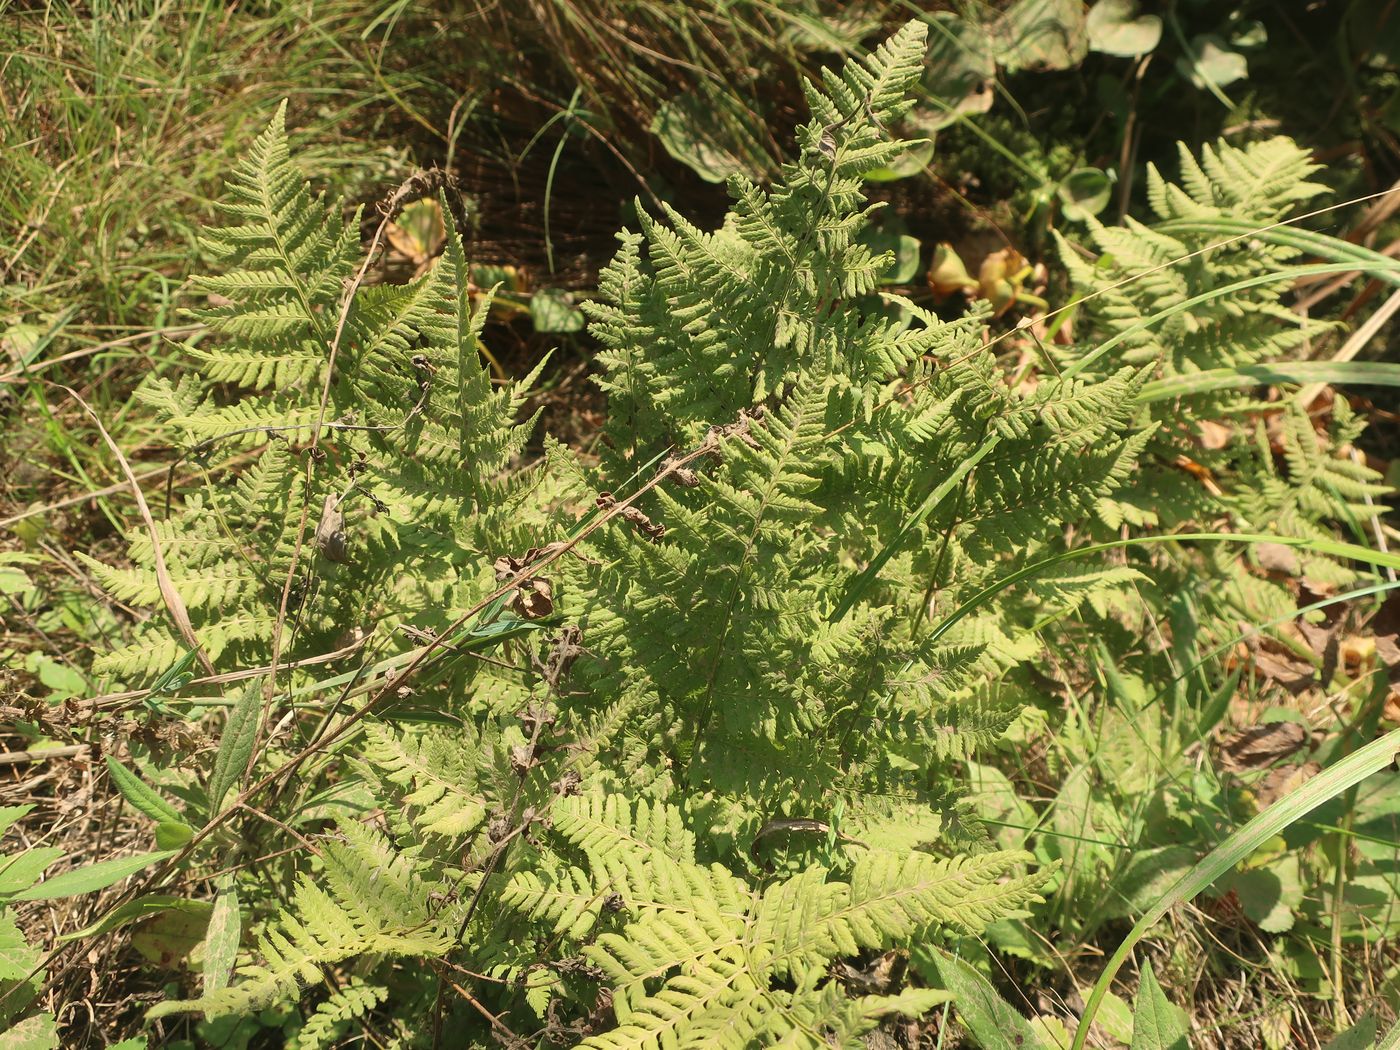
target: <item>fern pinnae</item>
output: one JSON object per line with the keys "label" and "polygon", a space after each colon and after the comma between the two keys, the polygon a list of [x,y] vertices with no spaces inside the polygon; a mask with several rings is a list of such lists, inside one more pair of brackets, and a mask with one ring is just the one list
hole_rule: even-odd
{"label": "fern pinnae", "polygon": [[[229,988],[163,1008],[240,1012],[295,998],[329,969],[342,989],[303,1031],[322,1042],[359,1011],[395,1008],[365,989],[414,986],[392,960],[449,957],[481,978],[481,1004],[525,1030],[566,1030],[587,1046],[857,1046],[882,1013],[927,1008],[927,988],[862,998],[832,977],[835,964],[858,953],[971,932],[1035,906],[1046,879],[1021,853],[1000,852],[956,799],[960,760],[998,745],[1039,692],[1032,670],[1057,632],[1111,620],[1147,567],[1103,557],[1147,547],[1133,532],[1160,518],[1229,513],[1237,526],[1273,516],[1298,536],[1319,534],[1385,495],[1378,479],[1342,456],[1358,425],[1343,409],[1324,436],[1291,415],[1276,458],[1263,429],[1210,460],[1227,482],[1202,495],[1174,463],[1195,445],[1142,385],[1222,359],[1243,364],[1287,353],[1299,330],[1255,272],[1262,262],[1180,225],[1279,213],[1296,203],[1299,158],[1284,144],[1239,153],[1217,146],[1174,187],[1154,172],[1148,190],[1160,221],[1092,232],[1104,260],[1065,259],[1106,344],[1059,348],[1051,369],[1009,377],[981,309],[951,323],[877,285],[890,257],[868,248],[863,174],[908,146],[894,132],[922,65],[923,25],[913,24],[870,55],[803,85],[813,117],[797,131],[798,154],[767,187],[734,178],[729,219],[711,231],[662,206],[623,236],[588,313],[611,414],[592,460],[547,439],[543,458],[528,463],[527,380],[498,390],[479,352],[491,296],[479,296],[447,201],[443,255],[414,282],[365,288],[345,279],[365,266],[353,232],[295,176],[279,116],[232,180],[235,225],[210,233],[225,275],[205,283],[214,330],[193,357],[215,382],[151,380],[145,394],[195,450],[210,439],[239,443],[253,461],[234,483],[192,494],[167,525],[174,568],[204,581],[191,610],[217,658],[263,665],[292,555],[298,507],[329,501],[343,516],[343,560],[318,556],[299,571],[301,625],[287,648],[296,695],[330,693],[357,673],[308,671],[352,632],[375,631],[386,675],[349,691],[376,694],[323,737],[343,824],[310,807],[298,817],[320,856],[302,855],[291,902],[269,912]],[[1211,561],[1214,583],[1194,594],[1207,638],[1241,606],[1278,609],[1283,588],[1250,587],[1250,572]],[[108,667],[142,674],[179,656],[155,623]],[[135,542],[132,570],[103,570],[102,582],[135,601],[150,600],[149,551]],[[1208,404],[1247,419],[1254,402],[1234,393]],[[335,369],[319,362],[344,316]],[[296,458],[312,443],[326,456],[311,473]],[[1204,558],[1178,532],[1172,558]],[[1173,561],[1161,554],[1151,569],[1169,587]],[[1159,295],[1175,312],[1150,322]],[[1187,253],[1211,264],[1172,267]]]}

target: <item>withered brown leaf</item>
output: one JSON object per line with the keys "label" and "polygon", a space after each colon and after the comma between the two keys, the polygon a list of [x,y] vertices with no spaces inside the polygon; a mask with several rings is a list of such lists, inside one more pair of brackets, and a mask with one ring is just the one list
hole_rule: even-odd
{"label": "withered brown leaf", "polygon": [[551,583],[545,578],[536,577],[524,580],[519,583],[513,605],[516,612],[525,619],[533,620],[548,617],[554,612]]}
{"label": "withered brown leaf", "polygon": [[1281,721],[1258,725],[1233,733],[1222,739],[1219,751],[1222,766],[1228,771],[1236,773],[1265,768],[1277,760],[1295,753],[1307,742],[1309,735],[1305,727],[1294,721]]}

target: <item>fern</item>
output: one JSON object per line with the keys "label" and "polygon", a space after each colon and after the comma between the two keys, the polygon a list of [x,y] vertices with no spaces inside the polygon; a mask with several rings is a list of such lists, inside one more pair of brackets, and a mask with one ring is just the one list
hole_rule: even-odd
{"label": "fern", "polygon": [[[1238,147],[1224,142],[1203,148],[1200,160],[1180,148],[1181,185],[1172,184],[1155,168],[1148,168],[1148,200],[1159,221],[1113,228],[1091,223],[1091,236],[1103,253],[1091,264],[1062,239],[1060,255],[1081,293],[1093,330],[1128,337],[1114,356],[1104,357],[1084,347],[1070,348],[1061,359],[1087,365],[1084,375],[1103,375],[1127,362],[1152,378],[1280,360],[1295,354],[1324,328],[1281,305],[1287,283],[1280,280],[1232,290],[1229,285],[1266,272],[1285,273],[1296,252],[1281,246],[1228,238],[1211,229],[1213,221],[1230,220],[1262,225],[1274,222],[1324,189],[1307,178],[1317,170],[1308,153],[1287,139],[1275,138]],[[1187,418],[1178,402],[1151,405],[1150,417],[1157,425],[1131,482],[1098,504],[1098,517],[1113,530],[1148,526],[1213,528],[1222,519],[1240,531],[1267,531],[1307,539],[1333,535],[1338,522],[1363,535],[1391,489],[1351,449],[1363,426],[1344,399],[1336,399],[1329,424],[1320,428],[1292,396],[1275,406],[1238,392],[1192,397]],[[1154,572],[1161,594],[1189,592],[1201,605],[1203,638],[1223,642],[1237,633],[1241,615],[1252,622],[1260,606],[1239,596],[1269,589],[1263,580],[1242,577],[1226,559],[1186,555],[1166,569],[1160,558]],[[1344,586],[1356,580],[1356,570],[1327,557],[1303,552],[1297,572],[1320,586]],[[1204,300],[1156,324],[1148,319],[1198,296]],[[1128,277],[1176,258],[1186,261],[1138,281]],[[1274,601],[1268,621],[1286,612]]]}
{"label": "fern", "polygon": [[582,950],[610,982],[619,1027],[582,1043],[587,1047],[746,1046],[770,1045],[863,1047],[862,1037],[890,1005],[845,996],[830,979],[831,960],[904,941],[933,924],[976,931],[1032,902],[1044,876],[1008,878],[1027,858],[1019,853],[998,853],[947,861],[922,853],[867,852],[855,858],[844,881],[818,865],[756,891],[718,865],[706,868],[689,859],[697,847],[671,807],[639,805],[635,819],[615,796],[561,800],[554,811],[557,832],[587,857],[593,880],[573,866],[546,883],[531,875],[516,878],[504,897],[558,934],[580,941],[598,918],[598,903],[607,898],[628,917],[620,932],[605,932]]}
{"label": "fern", "polygon": [[351,1021],[365,1016],[386,999],[389,990],[381,986],[370,985],[353,976],[346,986],[319,1004],[311,1016],[288,1044],[288,1050],[326,1050],[336,1044]]}
{"label": "fern", "polygon": [[[296,591],[312,595],[300,613],[297,652],[320,653],[347,631],[382,624],[387,637],[406,616],[425,626],[449,622],[454,605],[470,602],[481,586],[467,553],[488,554],[488,536],[511,535],[503,523],[525,476],[502,488],[501,470],[521,453],[530,425],[514,423],[525,387],[495,390],[476,348],[490,297],[472,309],[466,260],[455,230],[438,267],[410,285],[364,288],[357,293],[349,310],[324,415],[319,402],[342,296],[360,254],[352,223],[310,192],[289,159],[281,112],[230,178],[225,208],[240,224],[206,231],[204,248],[226,268],[221,277],[196,279],[192,286],[224,304],[192,311],[221,337],[211,346],[190,346],[193,363],[208,381],[238,385],[244,396],[218,405],[209,386],[154,380],[140,393],[201,456],[215,447],[246,447],[256,458],[231,488],[211,483],[164,526],[166,559],[205,648],[217,662],[250,662],[271,640],[285,576],[291,569],[303,504],[313,508],[311,526],[330,495],[344,515],[348,554],[339,565],[317,556],[300,561]],[[151,676],[171,665],[180,650],[170,633],[153,627],[143,639],[98,661],[98,670],[128,677]],[[118,575],[102,568],[103,584],[126,600],[153,605],[158,594],[150,545],[137,538],[132,546],[133,568]],[[334,438],[310,489],[295,458],[323,417]]]}
{"label": "fern", "polygon": [[309,876],[302,876],[294,890],[292,907],[258,936],[255,957],[238,967],[238,982],[192,1001],[167,1000],[152,1011],[152,1018],[197,1007],[210,1016],[252,1013],[275,1002],[299,998],[301,986],[319,980],[322,966],[368,954],[421,958],[441,955],[451,947],[451,934],[430,915],[429,897],[435,887],[382,837],[349,822],[341,825],[344,842],[328,841],[323,846],[325,889]]}
{"label": "fern", "polygon": [[[288,575],[295,595],[280,659],[300,665],[273,688],[279,720],[261,736],[276,757],[296,729],[334,743],[294,786],[299,834],[317,839],[284,906],[258,893],[259,936],[228,987],[158,1008],[244,1014],[329,981],[335,991],[297,1037],[311,1047],[371,1011],[433,1010],[446,980],[475,982],[443,1025],[459,1046],[490,1033],[593,1046],[855,1046],[885,1015],[925,1011],[942,995],[913,985],[884,997],[852,994],[832,966],[865,952],[981,931],[1033,905],[1048,873],[1027,873],[1025,854],[999,851],[959,798],[963,759],[1001,746],[1028,706],[1042,701],[1045,647],[1077,630],[1130,630],[1132,595],[1180,580],[1155,566],[1085,561],[988,598],[989,584],[1092,535],[1224,516],[1307,535],[1367,511],[1384,490],[1345,453],[1359,426],[1342,408],[1325,436],[1292,408],[1271,425],[1239,394],[1211,401],[1220,419],[1250,419],[1250,437],[1207,457],[1166,406],[1141,403],[1144,382],[1176,372],[1268,360],[1290,351],[1310,332],[1262,285],[1145,326],[1160,309],[1288,260],[1283,249],[1216,248],[1181,267],[1163,267],[1199,245],[1165,225],[1217,215],[1268,222],[1309,195],[1306,158],[1286,143],[1212,150],[1173,188],[1154,172],[1148,188],[1162,224],[1091,228],[1100,259],[1063,247],[1094,335],[1128,335],[1113,358],[1073,345],[1038,382],[1013,384],[976,308],[953,322],[879,288],[892,257],[873,254],[860,237],[872,216],[861,177],[909,147],[894,134],[921,69],[925,27],[914,22],[869,56],[804,86],[812,118],[797,130],[796,157],[770,187],[731,179],[732,210],[718,230],[702,230],[674,210],[638,215],[587,308],[610,413],[596,458],[544,441],[544,455],[527,463],[526,382],[496,387],[478,355],[490,295],[477,295],[451,218],[442,258],[410,284],[351,287],[361,251],[348,223],[295,175],[280,113],[229,183],[231,225],[208,234],[223,274],[199,280],[212,337],[189,347],[195,376],[151,380],[143,392],[195,458],[237,447],[250,461],[229,479],[212,476],[156,529],[204,649],[224,668],[266,665]],[[1211,554],[1183,554],[1208,561],[1214,584],[1172,600],[1199,603],[1218,627],[1235,607],[1278,599],[1246,571]],[[106,673],[140,681],[180,659],[178,636],[153,622],[102,661]],[[159,604],[150,537],[135,536],[129,568],[93,567],[96,578],[124,602]],[[314,663],[368,632],[376,654],[343,668]],[[401,682],[410,647],[452,625],[459,631]],[[538,619],[517,600],[485,601],[505,580],[550,600]],[[320,549],[299,523],[334,509],[338,550]],[[1205,491],[1178,464],[1189,453],[1229,482]],[[299,723],[289,702],[311,700],[321,724]]]}

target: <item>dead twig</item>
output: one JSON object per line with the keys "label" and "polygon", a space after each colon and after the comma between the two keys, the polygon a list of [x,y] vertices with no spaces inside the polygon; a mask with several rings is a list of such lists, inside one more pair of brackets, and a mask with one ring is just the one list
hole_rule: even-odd
{"label": "dead twig", "polygon": [[0,766],[9,766],[62,758],[69,758],[85,755],[91,751],[90,745],[70,745],[36,751],[21,751],[0,753]]}
{"label": "dead twig", "polygon": [[74,389],[62,384],[51,384],[69,394],[91,419],[120,466],[132,491],[150,539],[157,582],[163,600],[180,634],[208,674],[212,675],[216,673],[212,663],[201,646],[195,633],[185,605],[169,573],[158,530],[139,483],[127,459],[94,410]]}

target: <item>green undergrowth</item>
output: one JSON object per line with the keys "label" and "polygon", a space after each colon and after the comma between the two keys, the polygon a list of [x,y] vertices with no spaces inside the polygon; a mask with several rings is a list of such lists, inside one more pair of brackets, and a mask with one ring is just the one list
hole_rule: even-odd
{"label": "green undergrowth", "polygon": [[[1050,238],[1076,305],[1043,333],[992,328],[984,303],[947,318],[886,282],[899,261],[868,236],[871,186],[920,147],[905,122],[927,70],[922,22],[806,85],[794,142],[775,137],[771,183],[731,176],[729,215],[713,229],[643,199],[585,310],[608,415],[589,455],[538,433],[531,375],[503,381],[491,371],[490,291],[478,287],[452,194],[425,187],[445,221],[440,255],[411,281],[363,282],[364,238],[379,216],[342,207],[363,182],[385,183],[384,152],[318,153],[361,98],[328,85],[326,106],[276,110],[277,77],[222,110],[200,50],[226,11],[183,12],[191,52],[135,49],[157,21],[92,22],[89,48],[119,29],[134,63],[101,108],[29,54],[33,98],[66,121],[82,190],[134,209],[96,227],[94,206],[62,209],[78,242],[64,255],[19,253],[30,353],[75,297],[120,323],[199,326],[162,339],[126,405],[83,388],[130,457],[144,443],[176,448],[189,473],[166,506],[148,480],[149,524],[115,502],[105,509],[122,546],[47,553],[42,527],[0,558],[0,585],[34,624],[104,637],[92,661],[52,645],[24,668],[49,694],[17,717],[34,744],[101,743],[100,782],[126,806],[121,846],[97,855],[10,839],[0,872],[1,1020],[24,1045],[227,1046],[1070,1046],[1281,1046],[1368,1046],[1393,1013],[1397,776],[1386,767],[1392,622],[1387,485],[1359,451],[1366,415],[1319,382],[1397,384],[1392,365],[1293,366],[1333,333],[1288,308],[1291,283],[1340,261],[1393,284],[1393,263],[1327,237],[1303,243],[1267,228],[1326,201],[1308,152],[1284,137],[1224,140],[1144,172],[1142,218]],[[318,47],[345,55],[347,79],[367,72],[352,47],[274,7],[266,14],[289,80],[306,81]],[[149,183],[172,165],[95,170],[124,115],[191,163],[176,191]],[[70,408],[41,431],[79,482],[104,439]],[[100,586],[108,600],[54,602],[37,583],[40,551]],[[87,1021],[65,999],[86,993],[92,953],[111,959],[114,1009]],[[223,179],[217,220],[186,207]],[[42,418],[58,393],[33,382],[21,394]],[[141,195],[170,210],[170,222],[134,218]],[[140,227],[183,230],[146,252]],[[173,268],[193,272],[174,313]],[[169,85],[162,109],[141,84]]]}

